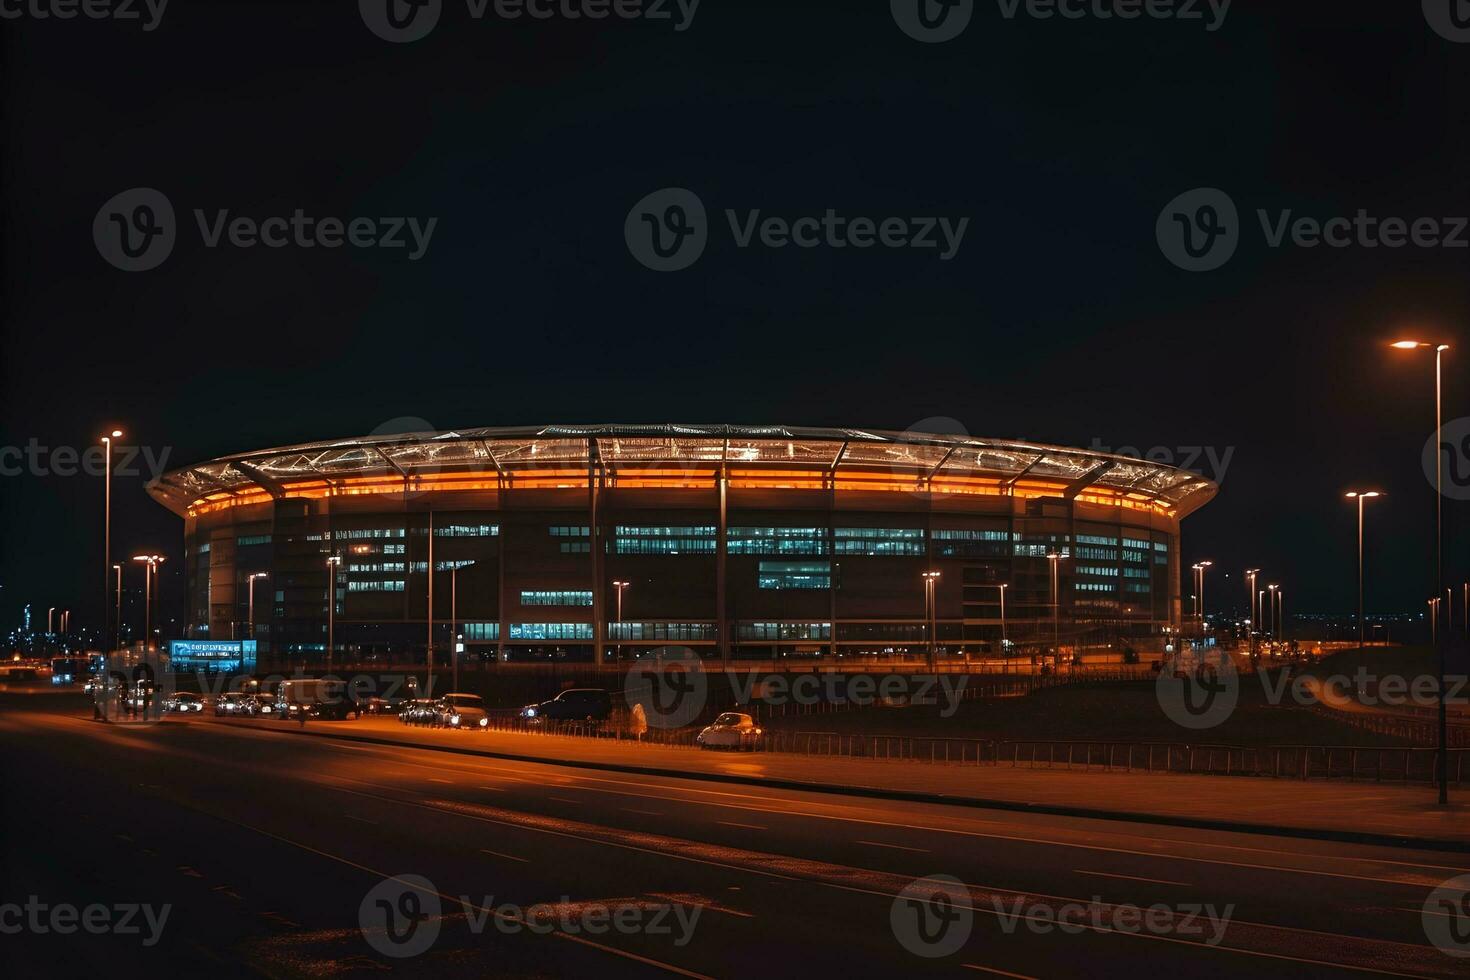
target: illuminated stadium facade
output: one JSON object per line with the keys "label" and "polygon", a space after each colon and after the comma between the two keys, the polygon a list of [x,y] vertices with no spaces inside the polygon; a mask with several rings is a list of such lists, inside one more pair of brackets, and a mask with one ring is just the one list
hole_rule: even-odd
{"label": "illuminated stadium facade", "polygon": [[597,425],[472,429],[348,439],[238,454],[168,473],[148,486],[151,494],[186,521],[189,638],[247,638],[251,576],[255,574],[254,631],[263,659],[318,660],[326,655],[328,586],[335,572],[335,660],[422,660],[430,638],[428,564],[433,562],[433,643],[440,657],[450,651],[452,605],[468,659],[527,660],[550,657],[603,662],[669,643],[692,647],[708,658],[734,661],[800,655],[909,656],[928,650],[927,572],[939,571],[933,615],[939,658],[996,654],[1001,650],[1003,594],[1006,638],[1018,653],[1127,644],[1150,649],[1181,625],[1180,520],[1213,497],[1217,486],[1196,474],[1139,459],[1021,442],[865,430],[707,425]]}

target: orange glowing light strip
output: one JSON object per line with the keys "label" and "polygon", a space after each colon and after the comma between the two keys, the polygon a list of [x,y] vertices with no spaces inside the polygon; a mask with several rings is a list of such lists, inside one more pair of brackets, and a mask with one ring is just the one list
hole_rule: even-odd
{"label": "orange glowing light strip", "polygon": [[[1001,478],[950,474],[935,477],[927,485],[917,471],[911,477],[886,471],[844,471],[829,478],[827,472],[811,469],[734,469],[729,472],[729,486],[734,489],[774,489],[912,492],[926,489],[937,493],[1019,497],[1025,499],[1059,496],[1067,487],[1064,483],[1041,480],[1008,481]],[[408,482],[414,492],[478,491],[508,489],[587,489],[588,478],[586,469],[531,469],[512,470],[503,476],[495,471],[473,471],[437,474],[412,473]],[[322,477],[285,483],[284,497],[295,499],[321,499],[326,497],[400,493],[405,480],[394,473],[339,478],[333,483]],[[616,488],[713,490],[717,483],[713,469],[631,469],[614,471]],[[1166,502],[1139,492],[1092,486],[1076,495],[1077,501],[1173,516],[1178,512]],[[235,493],[218,491],[201,496],[186,509],[189,517],[271,501],[271,493],[250,485]]]}

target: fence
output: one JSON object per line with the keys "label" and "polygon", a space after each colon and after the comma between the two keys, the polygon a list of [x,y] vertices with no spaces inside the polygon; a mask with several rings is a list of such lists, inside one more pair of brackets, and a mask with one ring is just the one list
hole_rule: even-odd
{"label": "fence", "polygon": [[[1101,741],[1034,740],[997,740],[825,732],[765,732],[760,738],[759,751],[778,754],[934,765],[1186,774],[1409,783],[1434,782],[1437,749],[1415,747],[1297,746],[1246,747],[1229,745]],[[544,722],[534,724],[512,713],[498,712],[491,715],[490,730],[554,737],[594,738],[663,746],[695,747],[696,728],[651,729],[636,738],[619,725],[595,722]],[[1470,748],[1449,749],[1449,779],[1459,786],[1470,776]]]}

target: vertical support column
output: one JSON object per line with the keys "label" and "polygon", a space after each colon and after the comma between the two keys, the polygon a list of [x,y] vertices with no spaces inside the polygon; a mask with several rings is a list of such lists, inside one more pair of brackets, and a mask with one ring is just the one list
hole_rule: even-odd
{"label": "vertical support column", "polygon": [[717,480],[718,503],[717,524],[716,578],[716,632],[719,656],[723,668],[728,670],[730,651],[730,632],[727,620],[727,514],[728,505],[726,464],[722,459]]}
{"label": "vertical support column", "polygon": [[599,471],[595,440],[589,440],[588,486],[589,548],[591,552],[591,582],[593,601],[592,612],[594,632],[594,661],[598,668],[603,667],[605,655],[605,609],[602,536],[599,520]]}
{"label": "vertical support column", "polygon": [[497,627],[496,660],[497,666],[505,661],[505,649],[508,626],[507,616],[508,600],[506,573],[507,534],[509,525],[507,518],[508,514],[505,504],[504,487],[502,482],[498,501],[499,507],[497,515],[499,525],[497,565]]}

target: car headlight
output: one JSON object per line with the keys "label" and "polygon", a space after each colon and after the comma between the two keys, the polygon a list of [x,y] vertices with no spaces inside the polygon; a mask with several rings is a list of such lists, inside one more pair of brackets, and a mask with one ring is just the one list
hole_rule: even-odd
{"label": "car headlight", "polygon": [[480,727],[488,727],[488,717],[482,717],[479,721]]}
{"label": "car headlight", "polygon": [[537,716],[537,708],[528,705],[523,711],[524,717],[533,718]]}
{"label": "car headlight", "polygon": [[460,715],[456,714],[451,714],[449,717],[450,724],[458,726],[460,722]]}

